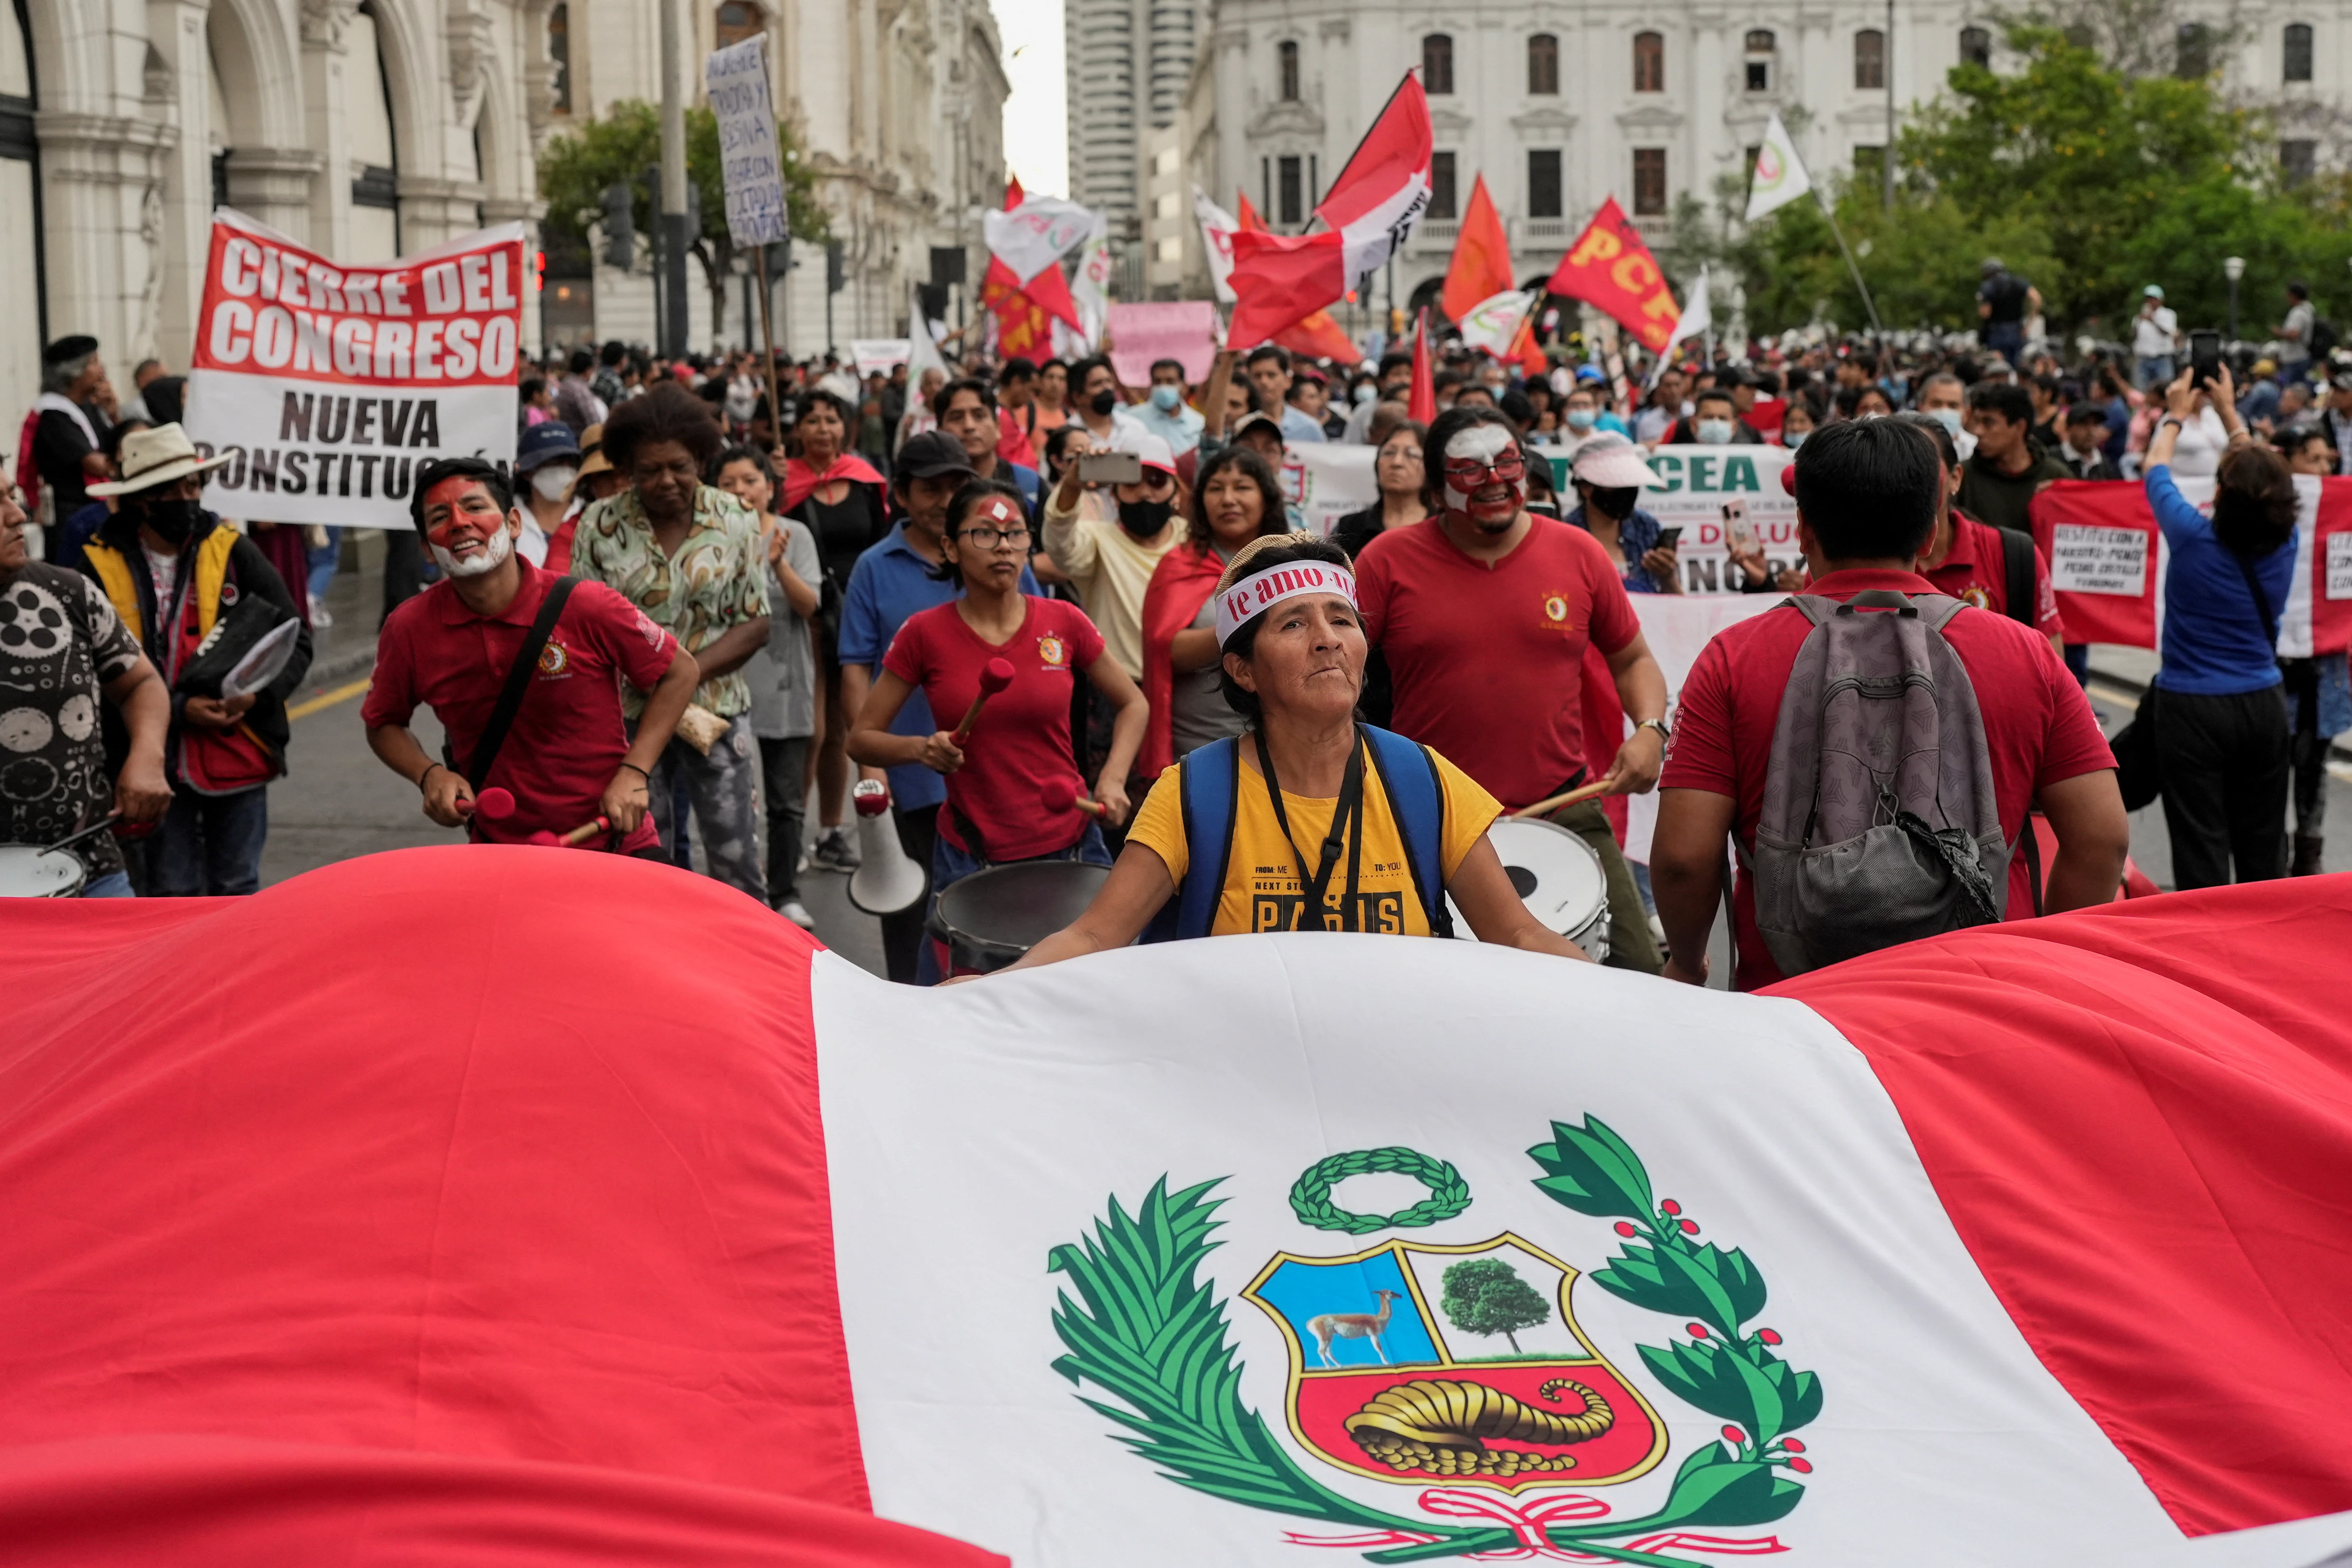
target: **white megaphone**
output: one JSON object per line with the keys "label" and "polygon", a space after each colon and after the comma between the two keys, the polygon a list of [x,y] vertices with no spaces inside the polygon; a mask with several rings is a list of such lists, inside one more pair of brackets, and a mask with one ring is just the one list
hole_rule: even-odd
{"label": "white megaphone", "polygon": [[896,914],[911,907],[923,899],[928,875],[904,850],[890,816],[887,786],[879,780],[861,780],[852,789],[852,801],[857,815],[861,863],[848,883],[848,896],[855,908],[877,916]]}

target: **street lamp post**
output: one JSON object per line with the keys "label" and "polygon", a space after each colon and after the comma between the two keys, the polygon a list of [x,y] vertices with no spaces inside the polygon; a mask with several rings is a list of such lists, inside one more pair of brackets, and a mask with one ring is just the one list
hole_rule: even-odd
{"label": "street lamp post", "polygon": [[2230,341],[2234,343],[2239,339],[2240,326],[2239,284],[2247,265],[2242,257],[2231,256],[2223,260],[2223,268],[2229,286],[2228,324]]}

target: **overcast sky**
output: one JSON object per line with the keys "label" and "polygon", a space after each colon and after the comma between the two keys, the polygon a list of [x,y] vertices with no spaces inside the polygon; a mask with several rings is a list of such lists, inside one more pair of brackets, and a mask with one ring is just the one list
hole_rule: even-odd
{"label": "overcast sky", "polygon": [[1064,41],[1064,14],[1061,0],[994,0],[994,9],[1006,57],[1005,65],[1012,89],[1004,109],[1004,148],[1012,170],[1028,192],[1058,195],[1067,194],[1066,96]]}

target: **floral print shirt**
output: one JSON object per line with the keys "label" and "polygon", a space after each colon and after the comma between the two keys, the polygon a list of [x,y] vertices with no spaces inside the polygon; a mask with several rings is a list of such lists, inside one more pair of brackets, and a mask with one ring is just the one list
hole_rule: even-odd
{"label": "floral print shirt", "polygon": [[[740,624],[771,614],[764,579],[766,564],[757,517],[732,496],[711,486],[698,486],[689,529],[673,556],[663,552],[633,488],[589,507],[581,519],[572,552],[571,571],[581,578],[605,583],[635,603],[647,617],[672,633],[688,652],[698,652]],[[693,700],[721,717],[732,720],[748,711],[752,699],[745,674],[739,669],[700,683]],[[643,711],[644,694],[624,688],[624,712],[632,721]]]}

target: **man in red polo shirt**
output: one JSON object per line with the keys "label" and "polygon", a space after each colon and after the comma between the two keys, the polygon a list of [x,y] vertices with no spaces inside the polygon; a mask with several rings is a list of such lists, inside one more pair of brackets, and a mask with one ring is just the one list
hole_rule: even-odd
{"label": "man in red polo shirt", "polygon": [[[1664,747],[1665,685],[1613,564],[1587,531],[1526,510],[1524,458],[1507,419],[1493,409],[1472,405],[1442,414],[1428,433],[1424,521],[1381,534],[1366,548],[1357,569],[1366,637],[1386,658],[1395,691],[1391,728],[1450,760],[1509,808],[1530,805],[1583,784],[1587,752],[1581,720],[1584,663],[1588,643],[1603,656],[1633,730],[1603,778],[1611,794],[1646,793],[1656,782]],[[1611,909],[1610,965],[1657,973],[1659,960],[1637,886],[1599,803],[1585,800],[1551,817],[1583,838],[1603,860]]]}
{"label": "man in red polo shirt", "polygon": [[1956,443],[1943,424],[1924,414],[1904,413],[1894,417],[1922,430],[1937,445],[1942,465],[1935,531],[1920,555],[1918,572],[1937,592],[2034,627],[2062,649],[2063,629],[2046,559],[2028,534],[2017,533],[2018,549],[2032,555],[2033,587],[2031,605],[2012,607],[2010,603],[2007,531],[1966,516],[1954,503],[1962,478]]}
{"label": "man in red polo shirt", "polygon": [[[1668,977],[1703,984],[1727,837],[1735,837],[1742,866],[1734,900],[1738,989],[1752,990],[1782,978],[1759,933],[1746,860],[1753,849],[1784,689],[1812,624],[1795,607],[1780,606],[1728,628],[1707,644],[1683,686],[1666,763],[1649,869],[1671,952]],[[2087,700],[2046,639],[2006,616],[1964,609],[1948,623],[1943,635],[1967,670],[1980,710],[2000,825],[2013,843],[2037,806],[2053,829],[2059,848],[2048,869],[2043,908],[2050,913],[2108,901],[2116,894],[2130,837],[2109,752]],[[1843,603],[1869,589],[1919,595],[1934,591],[1913,567],[1935,527],[1939,462],[1930,441],[1897,420],[1836,423],[1810,436],[1795,462],[1800,543],[1812,574],[1806,594]],[[2011,856],[2008,915],[2027,918],[2033,910],[2025,855]]]}
{"label": "man in red polo shirt", "polygon": [[[505,786],[516,799],[512,815],[474,822],[481,838],[522,843],[542,829],[561,836],[604,817],[610,830],[590,843],[662,858],[648,806],[646,771],[657,761],[699,679],[693,657],[614,589],[593,582],[575,582],[536,662],[536,670],[486,778],[470,779],[425,752],[406,725],[417,706],[430,706],[446,731],[456,766],[470,768],[509,672],[557,577],[531,566],[513,549],[523,522],[504,477],[487,461],[461,458],[423,465],[413,493],[412,517],[443,571],[443,580],[394,609],[380,631],[375,668],[361,713],[376,756],[419,788],[425,816],[453,827],[472,818],[478,787]],[[634,742],[625,731],[616,677],[649,694]]]}

